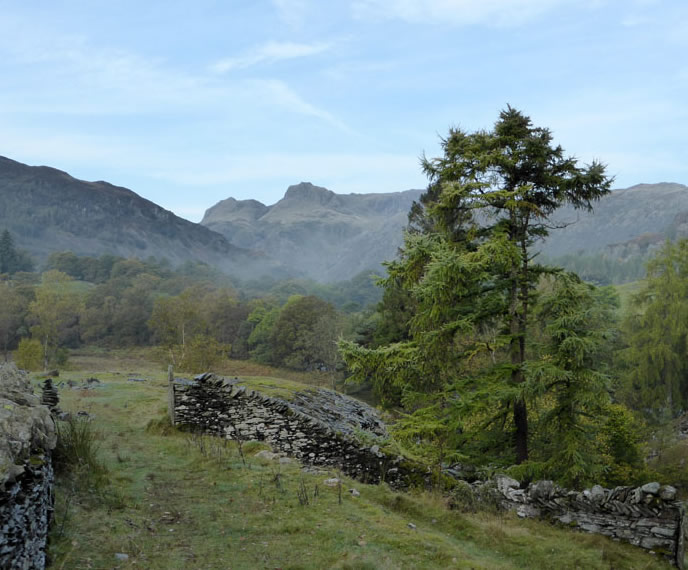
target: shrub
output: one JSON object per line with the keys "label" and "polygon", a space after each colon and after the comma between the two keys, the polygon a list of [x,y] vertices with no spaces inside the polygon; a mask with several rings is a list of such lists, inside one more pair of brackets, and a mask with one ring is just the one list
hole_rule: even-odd
{"label": "shrub", "polygon": [[497,491],[494,480],[490,480],[481,484],[477,484],[473,486],[464,481],[457,481],[456,485],[452,488],[448,503],[450,508],[466,513],[485,512],[494,514],[501,511],[499,495]]}
{"label": "shrub", "polygon": [[22,369],[33,371],[40,370],[42,367],[43,355],[43,350],[40,342],[36,339],[22,338],[15,353],[14,358],[17,366]]}
{"label": "shrub", "polygon": [[65,421],[57,422],[57,431],[58,435],[57,444],[53,454],[55,469],[57,473],[65,474],[70,473],[89,478],[92,484],[97,487],[106,482],[107,469],[98,459],[98,454],[100,434],[94,428],[88,419],[71,417]]}

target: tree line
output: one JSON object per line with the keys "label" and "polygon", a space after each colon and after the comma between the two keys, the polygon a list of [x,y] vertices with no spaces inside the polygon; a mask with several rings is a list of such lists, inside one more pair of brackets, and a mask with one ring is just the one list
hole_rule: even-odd
{"label": "tree line", "polygon": [[[227,356],[240,359],[252,358],[262,363],[302,370],[334,370],[340,362],[336,342],[340,336],[352,338],[370,313],[361,312],[361,305],[379,296],[371,276],[363,274],[347,282],[327,286],[303,280],[242,283],[239,290],[236,281],[202,263],[189,263],[173,269],[167,261],[127,259],[106,255],[97,258],[62,252],[50,256],[42,273],[18,272],[6,273],[0,282],[0,346],[6,359],[12,349],[32,367],[46,368],[64,363],[68,349],[86,344],[106,347],[159,346],[171,363],[181,370],[198,371]],[[315,295],[311,291],[319,291],[334,303]]]}

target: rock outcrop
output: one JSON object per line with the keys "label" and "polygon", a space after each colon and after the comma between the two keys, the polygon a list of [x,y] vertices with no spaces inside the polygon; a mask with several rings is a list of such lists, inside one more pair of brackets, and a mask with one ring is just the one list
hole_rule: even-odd
{"label": "rock outcrop", "polygon": [[53,507],[53,474],[51,452],[56,444],[56,433],[55,424],[47,407],[41,405],[40,398],[34,394],[27,375],[19,370],[12,364],[1,364],[0,369],[0,568],[11,570],[18,569],[39,569],[45,567],[45,550],[47,535]]}

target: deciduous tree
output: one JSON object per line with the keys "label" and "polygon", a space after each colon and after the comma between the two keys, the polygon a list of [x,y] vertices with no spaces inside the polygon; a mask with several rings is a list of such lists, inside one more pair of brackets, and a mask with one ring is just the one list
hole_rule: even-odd
{"label": "deciduous tree", "polygon": [[81,298],[72,286],[72,280],[67,274],[54,270],[45,272],[42,276],[41,284],[36,288],[35,299],[29,306],[30,317],[35,321],[31,329],[32,335],[40,340],[43,348],[43,365],[46,370],[50,360],[60,343],[61,336],[65,334],[67,330],[78,325],[82,307]]}

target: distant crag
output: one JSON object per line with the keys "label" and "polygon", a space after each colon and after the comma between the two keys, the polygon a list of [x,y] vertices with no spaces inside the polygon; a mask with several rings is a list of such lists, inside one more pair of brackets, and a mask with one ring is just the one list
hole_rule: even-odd
{"label": "distant crag", "polygon": [[382,271],[381,262],[395,258],[403,240],[403,232],[411,205],[421,194],[422,190],[410,190],[402,192],[370,194],[339,194],[307,182],[288,187],[283,198],[271,207],[254,200],[236,200],[230,197],[207,210],[201,224],[224,235],[231,243],[239,247],[262,251],[267,255],[280,260],[288,267],[313,279],[323,282],[345,280],[364,270]]}
{"label": "distant crag", "polygon": [[[274,205],[268,206],[254,200],[225,199],[207,210],[201,223],[222,234],[235,246],[261,251],[268,255],[284,261],[286,265],[314,279],[325,282],[347,279],[364,269],[381,270],[381,261],[394,259],[403,240],[403,229],[407,224],[407,215],[413,201],[418,199],[423,191],[417,190],[385,194],[337,194],[325,188],[304,182],[289,187],[284,197]],[[638,184],[627,189],[617,189],[594,204],[594,211],[588,212],[565,206],[554,213],[549,237],[541,244],[542,253],[551,258],[571,254],[602,254],[618,259],[652,254],[665,240],[688,236],[688,186],[674,183]]]}

